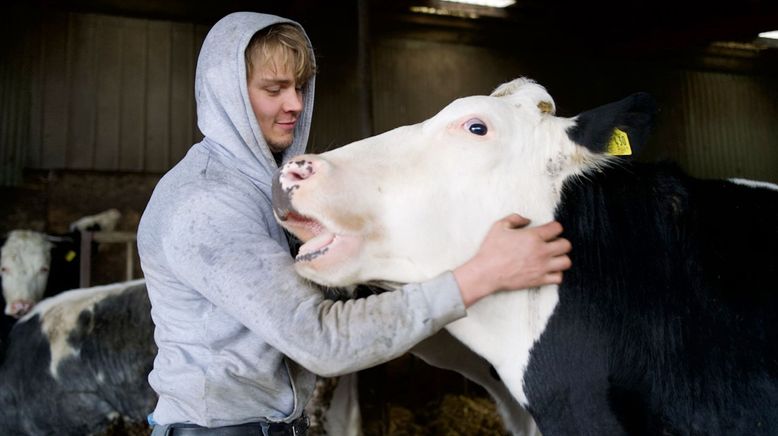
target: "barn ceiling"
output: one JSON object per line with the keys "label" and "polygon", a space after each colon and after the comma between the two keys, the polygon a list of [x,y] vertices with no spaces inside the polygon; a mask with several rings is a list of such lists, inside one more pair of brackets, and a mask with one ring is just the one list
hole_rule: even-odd
{"label": "barn ceiling", "polygon": [[503,9],[494,9],[454,4],[450,2],[434,0],[401,0],[377,3],[373,7],[383,11],[375,16],[392,17],[395,22],[407,22],[425,23],[430,26],[460,22],[459,26],[471,27],[487,37],[491,35],[511,39],[520,38],[538,44],[578,46],[596,44],[600,46],[645,49],[673,49],[704,45],[714,41],[753,41],[759,32],[778,29],[778,2],[774,0],[729,0],[725,2],[674,0],[595,0],[591,1],[569,0],[517,0],[515,4]]}

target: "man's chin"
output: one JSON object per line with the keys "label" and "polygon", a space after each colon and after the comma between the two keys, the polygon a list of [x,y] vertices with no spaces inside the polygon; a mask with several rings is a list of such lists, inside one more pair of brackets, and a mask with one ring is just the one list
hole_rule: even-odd
{"label": "man's chin", "polygon": [[293,141],[293,138],[286,140],[281,141],[277,140],[271,141],[266,138],[266,141],[270,150],[274,153],[279,153],[285,151],[288,147],[292,145]]}

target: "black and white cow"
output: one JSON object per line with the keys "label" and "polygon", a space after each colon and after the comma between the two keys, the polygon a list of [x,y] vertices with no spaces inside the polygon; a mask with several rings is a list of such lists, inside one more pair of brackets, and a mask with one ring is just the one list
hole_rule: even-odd
{"label": "black and white cow", "polygon": [[332,287],[368,282],[401,283],[425,280],[461,264],[475,253],[491,222],[515,211],[540,224],[557,218],[572,244],[573,268],[565,273],[563,285],[496,294],[468,308],[468,316],[445,327],[451,334],[493,365],[514,400],[530,411],[544,435],[693,435],[776,435],[778,427],[778,186],[740,180],[703,180],[690,177],[671,164],[638,163],[619,157],[644,144],[656,106],[647,94],[637,94],[571,118],[555,117],[553,100],[543,87],[523,77],[498,87],[490,96],[473,96],[456,100],[430,119],[416,125],[403,127],[322,154],[298,156],[282,168],[273,187],[278,221],[304,241],[295,264],[300,275]]}
{"label": "black and white cow", "polygon": [[[53,235],[31,230],[14,230],[9,232],[0,250],[0,273],[4,301],[4,312],[5,316],[21,317],[45,296],[51,296],[65,290],[79,288],[80,281],[81,232],[99,230],[109,231],[115,228],[122,214],[116,209],[110,209],[97,214],[83,217],[70,224],[69,233],[62,235]],[[97,245],[93,243],[92,251]]]}
{"label": "black and white cow", "polygon": [[[155,408],[156,396],[147,381],[156,353],[149,302],[144,279],[68,291],[43,300],[15,324],[0,355],[0,435],[80,435],[108,433],[120,421],[137,427],[146,421],[146,416]],[[332,379],[319,383],[306,409],[312,420],[310,435],[356,436],[361,434],[361,419],[358,410],[355,379],[344,376],[340,381]]]}
{"label": "black and white cow", "polygon": [[153,340],[153,327],[150,317],[150,307],[143,279],[109,285],[67,291],[42,301],[29,313],[17,322],[10,333],[0,368],[0,426],[3,435],[82,435],[100,433],[119,418],[129,422],[143,422],[157,400],[146,380],[157,350]]}

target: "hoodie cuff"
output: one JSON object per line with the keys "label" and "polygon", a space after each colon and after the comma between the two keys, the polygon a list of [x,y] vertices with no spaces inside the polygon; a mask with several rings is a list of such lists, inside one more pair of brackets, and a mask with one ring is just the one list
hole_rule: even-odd
{"label": "hoodie cuff", "polygon": [[467,315],[459,287],[451,271],[447,271],[432,279],[421,283],[422,291],[428,304],[429,309],[434,331],[437,331],[447,324],[463,317]]}

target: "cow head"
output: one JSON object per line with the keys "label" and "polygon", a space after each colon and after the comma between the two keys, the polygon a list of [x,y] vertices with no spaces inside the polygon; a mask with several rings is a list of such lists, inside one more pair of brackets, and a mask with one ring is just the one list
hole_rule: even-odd
{"label": "cow head", "polygon": [[43,233],[27,230],[15,230],[10,232],[6,241],[0,250],[0,274],[2,278],[2,291],[6,304],[4,313],[18,318],[27,312],[43,297],[48,279],[52,244]]}
{"label": "cow head", "polygon": [[274,181],[274,211],[280,223],[304,242],[295,262],[299,274],[324,285],[341,286],[374,281],[409,282],[424,280],[457,266],[473,255],[492,222],[515,211],[540,224],[551,220],[564,181],[615,162],[612,138],[634,147],[643,143],[653,115],[653,103],[645,93],[569,118],[555,116],[555,103],[543,87],[522,77],[499,87],[489,96],[473,96],[455,100],[435,116],[419,124],[402,127],[345,146],[320,155],[300,155],[282,166]]}

